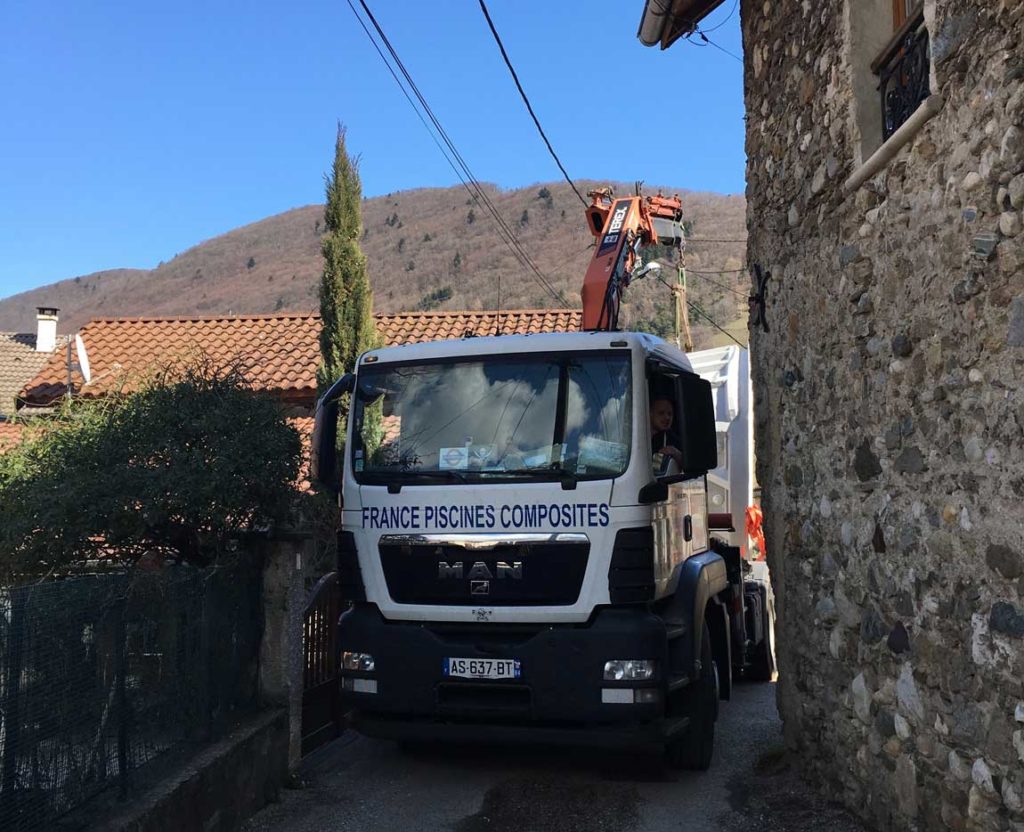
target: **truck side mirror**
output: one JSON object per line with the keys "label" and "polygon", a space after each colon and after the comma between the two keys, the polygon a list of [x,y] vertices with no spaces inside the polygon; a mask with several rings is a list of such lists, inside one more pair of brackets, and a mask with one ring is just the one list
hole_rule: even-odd
{"label": "truck side mirror", "polygon": [[310,477],[311,481],[337,494],[340,490],[340,482],[337,449],[337,439],[339,402],[342,396],[353,391],[356,376],[349,372],[332,385],[316,403],[310,457]]}
{"label": "truck side mirror", "polygon": [[683,474],[687,478],[703,475],[717,467],[717,439],[714,404],[711,384],[696,374],[682,373],[675,378],[676,405],[678,409],[678,429],[682,446],[680,450],[683,457]]}
{"label": "truck side mirror", "polygon": [[639,492],[638,499],[638,503],[642,505],[646,505],[663,502],[668,499],[668,483],[659,481],[653,481],[642,487]]}

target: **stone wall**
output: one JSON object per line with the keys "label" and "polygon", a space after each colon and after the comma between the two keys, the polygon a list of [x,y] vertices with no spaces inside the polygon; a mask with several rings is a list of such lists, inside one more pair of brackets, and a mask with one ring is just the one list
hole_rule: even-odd
{"label": "stone wall", "polygon": [[[749,261],[771,271],[767,310],[770,331],[752,333],[759,482],[763,487],[768,550],[778,598],[781,708],[788,740],[813,778],[880,829],[1024,830],[1024,267],[1024,2],[1017,0],[927,0],[925,11],[932,44],[932,93],[941,96],[941,108],[881,171],[853,190],[843,184],[864,160],[863,65],[854,17],[873,1],[813,0],[743,0],[741,8],[746,59]],[[878,13],[891,14],[891,0],[882,0]]]}

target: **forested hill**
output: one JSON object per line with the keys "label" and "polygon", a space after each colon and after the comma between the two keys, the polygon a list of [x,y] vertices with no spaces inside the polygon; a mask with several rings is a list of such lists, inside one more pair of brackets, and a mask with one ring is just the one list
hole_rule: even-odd
{"label": "forested hill", "polygon": [[[36,306],[59,306],[61,332],[72,331],[93,317],[233,314],[317,309],[323,206],[313,205],[287,211],[202,242],[149,270],[117,269],[76,277],[0,300],[0,330],[32,331]],[[551,307],[559,303],[504,245],[486,208],[473,203],[464,188],[410,190],[363,200],[363,249],[367,256],[377,312],[392,312],[419,309],[457,309]],[[581,204],[567,184],[546,183],[510,191],[484,185],[490,199],[544,276],[573,305],[578,305],[579,291],[592,250]],[[690,279],[691,293],[723,325],[746,315],[740,304],[748,280],[741,271],[744,255],[746,220],[743,196],[680,191],[693,239],[687,250],[689,268],[725,273]],[[669,291],[660,283],[647,279],[630,288],[629,318],[662,331],[671,321]],[[615,193],[629,193],[632,187],[617,182]],[[605,183],[581,182],[581,192]]]}

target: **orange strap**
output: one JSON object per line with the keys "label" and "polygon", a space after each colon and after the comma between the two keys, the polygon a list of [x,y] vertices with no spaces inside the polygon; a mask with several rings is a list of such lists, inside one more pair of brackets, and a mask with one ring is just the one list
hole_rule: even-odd
{"label": "orange strap", "polygon": [[766,550],[765,540],[763,530],[763,515],[759,506],[755,505],[747,506],[745,514],[745,528],[747,536],[753,539],[759,553],[755,560],[765,560]]}

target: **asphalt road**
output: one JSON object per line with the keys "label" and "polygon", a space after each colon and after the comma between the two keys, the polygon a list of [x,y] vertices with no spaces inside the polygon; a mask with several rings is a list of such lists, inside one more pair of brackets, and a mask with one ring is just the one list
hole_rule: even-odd
{"label": "asphalt road", "polygon": [[303,766],[301,787],[285,791],[281,801],[258,813],[245,827],[250,832],[323,832],[327,830],[485,832],[598,832],[682,830],[689,832],[864,832],[865,828],[838,807],[826,803],[797,777],[781,743],[781,725],[775,709],[775,684],[739,684],[731,702],[723,703],[716,733],[716,753],[710,772],[675,772],[644,756],[560,749],[463,746],[434,746],[410,753],[391,743],[349,734],[309,756]]}

